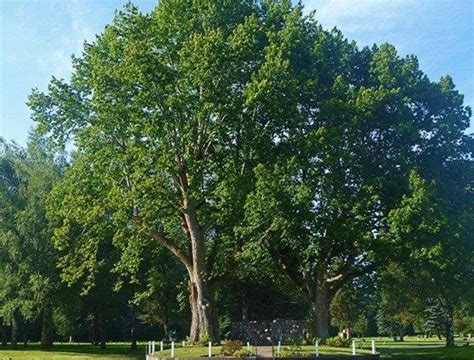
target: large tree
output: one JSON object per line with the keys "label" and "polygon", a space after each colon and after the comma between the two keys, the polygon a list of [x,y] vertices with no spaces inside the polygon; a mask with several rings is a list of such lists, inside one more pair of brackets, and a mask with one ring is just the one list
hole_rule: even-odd
{"label": "large tree", "polygon": [[[319,46],[314,49],[320,60],[333,72],[326,70],[316,88],[326,90],[317,99],[313,110],[284,137],[279,139],[282,151],[274,154],[274,163],[261,165],[256,168],[257,187],[246,200],[246,224],[243,228],[243,233],[266,250],[311,303],[317,336],[324,339],[328,336],[329,305],[336,292],[349,280],[374,270],[378,264],[385,264],[394,253],[393,243],[380,235],[395,224],[386,221],[391,210],[398,208],[404,194],[409,193],[408,179],[413,168],[418,168],[432,178],[438,177],[452,167],[465,162],[472,152],[469,138],[463,132],[469,125],[470,109],[464,106],[462,96],[456,91],[450,77],[444,77],[438,82],[431,82],[418,67],[417,59],[412,56],[401,59],[390,44],[359,50],[339,37],[337,32],[324,36]],[[467,176],[459,171],[452,171],[450,177],[456,179]],[[322,79],[331,84],[329,88],[323,86]]]}
{"label": "large tree", "polygon": [[[259,162],[265,162],[278,138],[284,136],[284,126],[298,115],[299,84],[305,82],[310,69],[306,66],[316,27],[302,18],[300,8],[292,9],[290,1],[256,3],[252,1],[186,1],[162,0],[151,14],[143,15],[129,4],[93,43],[85,45],[83,55],[74,61],[74,70],[70,83],[53,79],[46,95],[35,90],[30,98],[33,117],[39,124],[39,129],[63,142],[72,135],[78,150],[89,162],[87,167],[71,171],[70,175],[80,184],[87,181],[91,172],[102,176],[101,197],[107,202],[113,217],[127,224],[126,228],[146,236],[178,258],[189,274],[189,298],[192,310],[191,341],[197,341],[202,335],[217,339],[213,292],[228,267],[235,241],[233,228],[242,216],[245,195],[251,186],[252,168]],[[68,206],[88,206],[71,197]]]}
{"label": "large tree", "polygon": [[[114,227],[114,238],[129,239],[129,249],[136,249],[145,238],[168,250],[186,269],[189,279],[189,299],[192,316],[190,339],[195,342],[201,337],[217,338],[214,292],[236,262],[234,253],[250,246],[268,254],[312,305],[315,334],[324,340],[328,336],[329,304],[336,291],[348,280],[370,271],[381,245],[377,236],[389,211],[398,204],[405,189],[400,183],[414,166],[457,156],[462,137],[469,116],[448,80],[432,84],[420,70],[415,57],[400,59],[391,45],[360,50],[337,31],[324,32],[311,16],[303,17],[301,5],[292,6],[291,1],[210,1],[162,0],[151,14],[144,15],[129,4],[93,43],[86,44],[81,57],[75,59],[71,82],[53,79],[46,94],[35,90],[28,101],[41,131],[49,134],[63,145],[72,137],[83,161],[68,172],[70,193],[76,187],[95,187],[94,196]],[[82,197],[66,196],[68,207],[82,208],[88,218],[93,218],[97,209]],[[69,219],[63,215],[59,228],[68,229]]]}

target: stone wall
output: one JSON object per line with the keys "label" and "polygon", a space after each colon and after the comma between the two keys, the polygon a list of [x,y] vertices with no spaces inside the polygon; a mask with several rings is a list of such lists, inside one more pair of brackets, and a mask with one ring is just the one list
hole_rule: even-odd
{"label": "stone wall", "polygon": [[235,322],[231,322],[230,337],[233,340],[242,340],[244,343],[249,342],[253,345],[266,345],[277,344],[279,340],[283,344],[291,343],[291,340],[297,338],[302,339],[304,334],[303,331],[303,322],[296,320],[275,320],[271,321],[257,321]]}

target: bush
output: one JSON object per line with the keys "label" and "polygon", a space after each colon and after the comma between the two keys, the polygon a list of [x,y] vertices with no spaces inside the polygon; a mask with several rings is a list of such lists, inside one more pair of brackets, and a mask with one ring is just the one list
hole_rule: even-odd
{"label": "bush", "polygon": [[330,338],[326,339],[326,345],[332,347],[350,347],[352,342],[350,339],[345,339],[338,336],[337,336]]}
{"label": "bush", "polygon": [[255,355],[251,350],[246,348],[243,348],[237,351],[233,354],[236,357],[241,358],[250,357],[254,357]]}
{"label": "bush", "polygon": [[202,334],[199,339],[199,343],[204,346],[208,345],[208,344],[211,340],[210,336],[206,333],[204,334]]}
{"label": "bush", "polygon": [[220,354],[224,356],[232,356],[241,351],[244,345],[242,341],[236,340],[232,340],[224,343],[222,347],[221,346]]}
{"label": "bush", "polygon": [[301,356],[302,354],[302,348],[301,346],[303,342],[303,338],[296,336],[294,336],[289,339],[290,344],[289,346],[284,348],[283,351],[283,355],[288,357],[295,356]]}
{"label": "bush", "polygon": [[303,355],[301,347],[295,347],[289,346],[291,347],[284,348],[282,352],[283,357],[298,357]]}

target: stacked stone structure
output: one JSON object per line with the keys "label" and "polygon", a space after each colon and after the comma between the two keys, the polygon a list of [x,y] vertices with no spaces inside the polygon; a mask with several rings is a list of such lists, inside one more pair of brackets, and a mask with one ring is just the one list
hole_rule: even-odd
{"label": "stacked stone structure", "polygon": [[234,340],[242,340],[244,343],[249,342],[253,345],[266,345],[277,344],[280,340],[282,344],[288,344],[297,339],[302,339],[304,335],[303,328],[303,322],[296,320],[275,320],[271,321],[255,321],[233,322],[231,323],[230,338]]}

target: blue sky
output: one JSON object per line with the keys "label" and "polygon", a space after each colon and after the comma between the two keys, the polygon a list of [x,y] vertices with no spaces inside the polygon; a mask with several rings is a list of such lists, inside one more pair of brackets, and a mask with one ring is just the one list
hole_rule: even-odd
{"label": "blue sky", "polygon": [[[111,21],[115,9],[123,6],[124,0],[0,0],[0,136],[24,144],[33,123],[29,118],[30,114],[25,102],[32,88],[45,89],[51,76],[67,78],[71,70],[70,55],[79,53],[84,39],[91,40],[96,33],[100,33],[105,25]],[[395,45],[401,55],[414,54],[418,56],[421,67],[433,81],[445,74],[450,74],[465,97],[466,104],[474,106],[474,0],[305,0],[304,4],[307,10],[317,10],[317,18],[325,28],[336,26],[342,30],[346,37],[357,41],[360,46],[376,43],[389,42]],[[156,5],[156,0],[136,0],[136,4],[145,12],[149,11]],[[472,120],[469,132],[474,132]]]}

